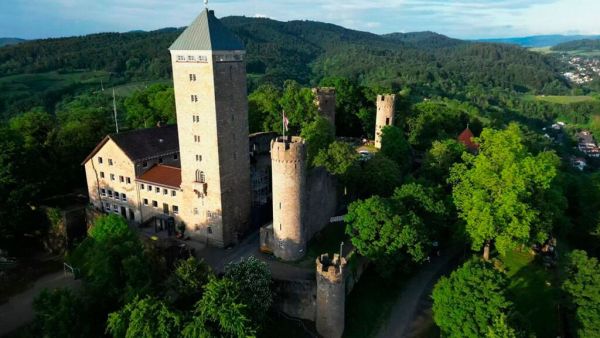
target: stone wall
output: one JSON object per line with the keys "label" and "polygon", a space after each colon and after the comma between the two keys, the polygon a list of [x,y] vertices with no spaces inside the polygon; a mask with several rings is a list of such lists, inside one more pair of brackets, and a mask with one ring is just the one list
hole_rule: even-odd
{"label": "stone wall", "polygon": [[377,98],[376,127],[375,134],[375,148],[381,148],[381,130],[386,126],[394,124],[395,102],[395,95],[391,94],[389,95],[378,95]]}
{"label": "stone wall", "polygon": [[313,94],[315,97],[315,104],[319,113],[324,117],[331,122],[335,128],[336,102],[336,92],[335,88],[331,87],[318,87],[312,89]]}
{"label": "stone wall", "polygon": [[277,310],[281,311],[290,316],[301,319],[313,321],[315,320],[316,307],[316,281],[314,280],[276,280],[274,283],[274,289],[275,293],[274,306]]}
{"label": "stone wall", "polygon": [[307,180],[306,203],[306,210],[304,214],[305,218],[304,222],[306,226],[307,236],[307,243],[318,232],[328,225],[331,217],[335,216],[337,209],[337,194],[336,179],[323,168],[312,168],[308,174]]}

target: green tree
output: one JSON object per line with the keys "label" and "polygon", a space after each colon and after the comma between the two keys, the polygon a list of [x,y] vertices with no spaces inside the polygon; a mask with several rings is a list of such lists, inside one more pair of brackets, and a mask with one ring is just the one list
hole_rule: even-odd
{"label": "green tree", "polygon": [[109,314],[106,328],[106,332],[117,338],[156,337],[166,338],[179,336],[182,325],[182,320],[181,315],[170,309],[166,303],[156,298],[148,296],[144,298],[135,298],[124,306],[121,310]]}
{"label": "green tree", "polygon": [[447,185],[447,180],[449,176],[452,165],[461,161],[462,154],[466,151],[466,147],[459,142],[453,139],[448,139],[441,141],[434,141],[431,148],[427,152],[425,155],[422,168],[422,172],[425,177],[430,180],[443,185]]}
{"label": "green tree", "polygon": [[[293,134],[303,129],[305,124],[313,122],[317,117],[317,109],[314,102],[315,98],[310,88],[303,87],[295,81],[290,80],[285,81],[283,91],[279,102],[289,121],[290,134]],[[277,127],[276,131],[282,130]],[[279,119],[281,125],[281,119]]]}
{"label": "green tree", "polygon": [[279,102],[281,95],[281,91],[276,87],[270,84],[266,84],[260,86],[248,96],[249,112],[249,125],[250,133],[253,133],[263,131],[270,131],[281,132],[282,128],[282,108]]}
{"label": "green tree", "polygon": [[85,314],[87,305],[69,289],[59,289],[51,290],[45,289],[34,299],[33,306],[35,313],[35,328],[46,337],[83,337],[90,336],[90,332],[89,328],[86,324],[86,319]]}
{"label": "green tree", "polygon": [[204,285],[208,282],[208,278],[211,274],[210,267],[202,261],[198,261],[195,257],[191,257],[185,260],[181,260],[176,263],[175,269],[168,279],[166,283],[169,289],[175,293],[174,298],[188,302],[191,301],[193,305],[197,298],[199,299]]}
{"label": "green tree", "polygon": [[[402,171],[398,164],[394,161],[386,157],[385,155],[378,153],[365,163],[359,177],[357,178],[363,182],[360,186],[360,194],[365,197],[375,195],[386,197],[391,195],[396,187],[400,186],[402,182]],[[358,173],[354,173],[356,178]]]}
{"label": "green tree", "polygon": [[25,148],[30,149],[35,149],[42,152],[49,144],[51,134],[56,127],[56,122],[53,116],[41,110],[34,110],[12,118],[9,123],[11,129],[19,133],[23,139]]}
{"label": "green tree", "polygon": [[597,258],[592,257],[588,257],[585,251],[575,250],[569,256],[569,262],[567,268],[567,278],[564,283],[562,289],[569,295],[575,311],[575,318],[577,322],[577,337],[600,337],[600,264]]}
{"label": "green tree", "polygon": [[215,277],[211,276],[208,283],[205,285],[202,299],[197,302],[192,320],[187,324],[182,333],[183,337],[189,338],[196,337],[211,337],[220,336],[244,338],[255,336],[255,330],[251,321],[245,314],[247,306],[240,301],[240,295],[235,283],[228,278],[218,279]]}
{"label": "green tree", "polygon": [[[553,152],[542,152],[535,156],[529,153],[522,143],[519,127],[512,123],[506,130],[498,131],[485,128],[478,140],[480,146],[479,155],[463,154],[464,163],[455,164],[451,170],[450,181],[453,186],[453,197],[460,216],[466,223],[466,231],[471,239],[473,249],[478,249],[485,245],[484,256],[487,260],[489,253],[489,244],[493,242],[500,253],[504,255],[511,249],[520,244],[527,244],[530,240],[545,241],[552,226],[552,220],[547,219],[541,214],[537,198],[551,189],[558,172],[557,168],[559,161]],[[558,210],[562,205],[553,205]]]}
{"label": "green tree", "polygon": [[307,154],[307,163],[312,166],[315,165],[314,160],[320,151],[327,148],[334,140],[335,134],[333,125],[326,119],[322,117],[318,117],[312,122],[304,125],[302,129],[301,136],[306,140]]}
{"label": "green tree", "polygon": [[510,314],[513,305],[506,298],[505,291],[507,284],[507,279],[505,275],[497,270],[490,264],[477,259],[472,259],[456,270],[448,277],[442,277],[435,286],[433,292],[433,317],[435,322],[440,328],[444,336],[451,337],[471,337],[475,338],[489,336],[489,337],[508,336],[503,333],[511,331],[506,325],[504,316]]}
{"label": "green tree", "polygon": [[137,91],[125,100],[124,104],[127,116],[127,120],[131,127],[136,128],[146,128],[153,127],[158,123],[172,123],[176,122],[175,111],[174,91],[172,87],[162,84],[154,84],[142,90]]}
{"label": "green tree", "polygon": [[403,171],[407,171],[412,165],[410,156],[411,154],[410,146],[406,140],[401,129],[395,126],[387,126],[382,129],[381,144],[381,151],[384,155],[393,160],[401,167]]}
{"label": "green tree", "polygon": [[246,305],[246,314],[253,322],[257,324],[263,321],[273,302],[273,293],[271,287],[271,273],[267,264],[253,257],[249,257],[237,263],[230,263],[226,268],[225,278],[232,280],[236,285],[239,292],[239,301]]}
{"label": "green tree", "polygon": [[321,149],[314,160],[314,165],[324,167],[330,174],[342,177],[346,174],[351,167],[356,165],[359,157],[358,153],[351,144],[339,141],[334,141],[325,149]]}

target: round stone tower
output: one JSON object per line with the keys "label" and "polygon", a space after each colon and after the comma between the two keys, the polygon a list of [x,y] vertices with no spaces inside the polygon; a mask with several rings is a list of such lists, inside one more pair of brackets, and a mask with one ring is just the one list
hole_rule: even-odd
{"label": "round stone tower", "polygon": [[273,232],[274,236],[273,251],[275,256],[285,261],[294,261],[303,257],[306,250],[306,233],[303,222],[304,197],[306,178],[306,150],[304,138],[296,137],[278,137],[271,142],[272,178],[273,224]]}
{"label": "round stone tower", "polygon": [[328,254],[324,254],[316,259],[316,280],[317,284],[316,315],[316,327],[319,334],[325,338],[341,338],[344,331],[345,303],[345,272],[346,260],[335,253],[332,260]]}
{"label": "round stone tower", "polygon": [[376,116],[375,139],[375,147],[379,149],[381,148],[381,130],[386,126],[394,124],[395,100],[395,94],[390,94],[388,95],[377,95],[377,111]]}

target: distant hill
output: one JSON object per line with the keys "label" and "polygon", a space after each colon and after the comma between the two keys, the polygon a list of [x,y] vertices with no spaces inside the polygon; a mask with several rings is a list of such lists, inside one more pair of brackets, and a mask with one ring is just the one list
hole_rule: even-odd
{"label": "distant hill", "polygon": [[578,40],[562,43],[552,47],[551,50],[556,51],[579,51],[583,52],[590,51],[600,51],[600,39],[584,39],[582,40]]}
{"label": "distant hill", "polygon": [[[297,21],[283,22],[264,18],[226,17],[221,20],[246,44],[250,91],[264,83],[282,84],[285,80],[292,79],[306,85],[314,85],[324,77],[345,77],[366,85],[395,89],[410,86],[414,95],[433,96],[447,96],[462,95],[467,91],[497,88],[515,92],[559,93],[568,91],[569,85],[560,74],[560,63],[554,56],[542,55],[517,46],[461,41],[431,32],[403,33],[380,35],[347,29],[336,25],[311,21]],[[151,32],[105,33],[76,37],[28,41],[0,49],[0,77],[15,75],[55,72],[62,74],[73,72],[100,71],[110,74],[110,82],[117,83],[165,79],[171,79],[171,63],[168,48],[183,29],[167,28]],[[0,110],[12,109],[16,113],[37,105],[51,106],[56,99],[82,87],[75,84],[59,91],[43,92],[47,89],[38,83],[34,89],[43,94],[41,98],[29,92],[13,92],[9,89],[0,94]]]}
{"label": "distant hill", "polygon": [[596,36],[592,35],[591,36],[585,35],[540,35],[536,36],[520,37],[508,38],[486,39],[477,40],[483,42],[504,43],[508,44],[512,44],[524,47],[546,47],[553,46],[557,45],[561,43],[585,39],[600,39],[600,35]]}
{"label": "distant hill", "polygon": [[6,46],[9,45],[17,44],[27,40],[16,38],[0,38],[0,47]]}

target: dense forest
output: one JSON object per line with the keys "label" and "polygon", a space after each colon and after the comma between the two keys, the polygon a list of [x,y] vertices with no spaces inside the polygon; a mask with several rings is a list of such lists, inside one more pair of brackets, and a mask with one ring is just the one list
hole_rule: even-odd
{"label": "dense forest", "polygon": [[556,51],[596,51],[600,50],[600,39],[582,39],[584,40],[579,40],[562,43],[552,47],[551,50]]}

